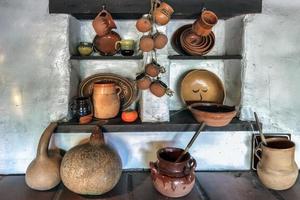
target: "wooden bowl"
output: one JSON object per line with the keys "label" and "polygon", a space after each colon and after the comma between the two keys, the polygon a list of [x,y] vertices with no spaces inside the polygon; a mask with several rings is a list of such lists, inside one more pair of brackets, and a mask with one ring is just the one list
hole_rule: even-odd
{"label": "wooden bowl", "polygon": [[200,123],[204,122],[206,125],[216,127],[220,127],[228,125],[231,121],[236,115],[237,114],[236,110],[234,106],[228,106],[220,104],[206,103],[194,103],[188,106],[188,107],[195,119]]}

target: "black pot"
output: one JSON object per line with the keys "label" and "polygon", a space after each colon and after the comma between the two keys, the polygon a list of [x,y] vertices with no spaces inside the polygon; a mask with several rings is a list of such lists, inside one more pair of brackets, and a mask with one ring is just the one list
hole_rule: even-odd
{"label": "black pot", "polygon": [[92,113],[92,105],[91,101],[89,97],[76,97],[73,101],[73,102],[70,107],[71,108],[72,116],[74,119],[79,120],[79,118],[84,116],[89,115]]}

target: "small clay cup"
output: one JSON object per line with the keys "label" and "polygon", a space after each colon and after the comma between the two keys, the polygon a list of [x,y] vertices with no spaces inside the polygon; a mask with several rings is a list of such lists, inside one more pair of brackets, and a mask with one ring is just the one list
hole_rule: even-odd
{"label": "small clay cup", "polygon": [[159,65],[159,64],[154,61],[153,62],[146,65],[145,68],[145,73],[150,76],[152,77],[156,77],[160,74],[158,73],[165,73],[166,71],[164,67]]}
{"label": "small clay cup", "polygon": [[158,97],[161,97],[165,95],[166,93],[168,96],[172,96],[174,92],[170,89],[168,87],[165,83],[159,80],[156,80],[151,83],[150,88],[151,93]]}
{"label": "small clay cup", "polygon": [[213,26],[217,24],[218,20],[218,18],[214,12],[206,10],[204,10],[196,21],[193,23],[192,28],[193,32],[198,35],[201,36],[205,36],[209,35],[212,30]]}
{"label": "small clay cup", "polygon": [[89,56],[93,51],[93,43],[87,42],[80,42],[77,48],[78,51],[81,56]]}
{"label": "small clay cup", "polygon": [[157,8],[154,9],[153,15],[155,22],[156,23],[160,25],[165,25],[170,21],[171,17],[171,16],[174,12],[174,9],[168,4],[164,2],[160,3],[159,3]]}
{"label": "small clay cup", "polygon": [[142,36],[140,40],[139,46],[140,50],[142,50],[144,52],[148,52],[153,50],[154,48],[154,41],[152,37],[150,36]]}
{"label": "small clay cup", "polygon": [[159,49],[161,49],[165,47],[168,41],[168,39],[166,35],[162,33],[158,32],[153,36],[154,44],[154,48]]}
{"label": "small clay cup", "polygon": [[144,90],[149,89],[150,86],[152,81],[150,77],[144,73],[140,74],[136,77],[136,82],[137,86],[140,90]]}
{"label": "small clay cup", "polygon": [[152,26],[149,17],[150,19],[150,15],[148,14],[143,15],[140,19],[138,19],[136,23],[136,27],[139,32],[144,32],[142,33],[150,31]]}

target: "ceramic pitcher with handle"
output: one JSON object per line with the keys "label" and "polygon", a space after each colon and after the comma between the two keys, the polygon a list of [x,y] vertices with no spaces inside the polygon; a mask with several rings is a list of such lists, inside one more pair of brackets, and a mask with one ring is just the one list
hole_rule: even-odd
{"label": "ceramic pitcher with handle", "polygon": [[[294,158],[295,150],[295,144],[291,141],[286,139],[278,138],[267,139],[267,145],[261,144],[256,148],[255,153],[258,158],[259,158],[259,162],[257,166],[257,170],[258,176],[262,183],[267,187],[271,189],[278,190],[284,190],[289,188],[293,186],[297,180],[298,174],[298,168]],[[261,151],[261,156],[257,154]]]}
{"label": "ceramic pitcher with handle", "polygon": [[114,83],[94,83],[93,88],[93,97],[94,113],[94,117],[101,119],[107,119],[116,117],[119,112],[120,108],[120,98],[119,96],[121,92],[121,88]]}
{"label": "ceramic pitcher with handle", "polygon": [[111,15],[107,10],[103,9],[96,17],[93,21],[92,24],[94,29],[98,36],[103,36],[107,34],[112,30],[110,29],[116,28],[116,25]]}

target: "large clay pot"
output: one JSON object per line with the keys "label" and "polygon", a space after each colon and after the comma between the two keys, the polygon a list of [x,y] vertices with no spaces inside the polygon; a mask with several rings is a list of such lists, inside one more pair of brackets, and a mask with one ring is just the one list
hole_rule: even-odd
{"label": "large clay pot", "polygon": [[104,138],[103,134],[98,126],[96,126],[93,131],[89,142],[81,145],[76,146],[69,150],[65,155],[62,161],[60,171],[62,180],[65,186],[70,190],[76,193],[86,195],[99,195],[107,192],[114,188],[120,179],[122,167],[121,160],[118,154],[109,146],[105,145]]}
{"label": "large clay pot", "polygon": [[[295,144],[293,142],[286,139],[278,138],[267,139],[267,146],[261,143],[261,147],[258,147],[255,152],[260,161],[257,166],[257,170],[258,176],[262,183],[267,187],[271,189],[278,190],[284,190],[289,188],[293,186],[297,180],[298,174],[298,168],[296,163],[294,159],[295,148]],[[262,156],[260,157],[256,152],[261,151]]]}
{"label": "large clay pot", "polygon": [[115,22],[114,22],[110,13],[104,9],[96,16],[97,17],[93,20],[92,24],[94,29],[98,36],[103,36],[107,34],[112,30],[110,29],[116,28]]}
{"label": "large clay pot", "polygon": [[121,88],[114,83],[95,83],[93,87],[93,97],[94,113],[94,117],[101,119],[107,119],[116,117],[119,112],[120,108],[120,98],[119,96],[121,92]]}
{"label": "large clay pot", "polygon": [[195,183],[195,173],[196,161],[191,157],[189,153],[185,154],[185,155],[181,160],[181,162],[174,162],[179,156],[183,150],[178,148],[167,147],[161,149],[157,151],[157,157],[158,161],[154,162],[150,162],[151,174],[153,184],[157,191],[166,196],[171,197],[181,197],[186,195],[192,190]]}
{"label": "large clay pot", "polygon": [[59,171],[61,160],[62,159],[59,153],[54,151],[48,152],[48,148],[50,139],[54,130],[57,126],[57,123],[51,123],[46,129],[43,133],[40,139],[38,146],[36,158],[31,162],[26,171],[25,180],[27,185],[31,188],[37,190],[48,190],[54,187],[59,184],[61,180]]}

